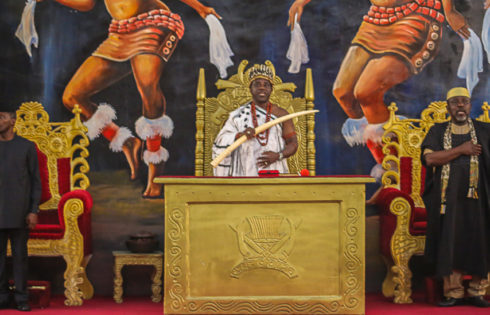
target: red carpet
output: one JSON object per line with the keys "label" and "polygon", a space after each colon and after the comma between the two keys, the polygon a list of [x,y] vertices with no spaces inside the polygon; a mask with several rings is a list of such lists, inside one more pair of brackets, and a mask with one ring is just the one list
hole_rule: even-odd
{"label": "red carpet", "polygon": [[[124,297],[123,304],[118,304],[110,297],[96,297],[90,300],[84,302],[83,307],[68,307],[63,304],[64,298],[61,296],[56,296],[51,299],[50,307],[45,309],[34,308],[30,314],[54,314],[58,315],[71,314],[104,315],[110,315],[114,314],[123,315],[140,315],[163,314],[163,307],[162,303],[153,303],[149,297]],[[442,308],[426,303],[422,295],[415,295],[413,304],[403,305],[393,304],[390,299],[386,299],[380,294],[367,294],[366,299],[366,315],[457,315],[477,315],[490,314],[490,309],[485,309],[469,306],[459,306],[448,308]],[[18,315],[23,313],[13,310],[0,310],[1,315]]]}
{"label": "red carpet", "polygon": [[68,307],[64,305],[64,297],[60,295],[57,295],[51,298],[50,305],[48,308],[43,309],[37,308],[33,308],[31,312],[20,312],[14,309],[0,310],[1,315],[37,314],[54,315],[74,314],[97,315],[142,315],[163,314],[163,306],[162,302],[158,303],[153,303],[150,297],[123,297],[123,303],[119,304],[115,303],[112,297],[94,297],[93,299],[84,301],[83,307]]}
{"label": "red carpet", "polygon": [[412,304],[396,304],[392,303],[392,299],[388,299],[382,296],[382,294],[368,294],[366,296],[366,315],[446,315],[490,315],[490,308],[480,308],[466,305],[451,307],[439,307],[433,304],[428,304],[424,299],[424,295],[416,293],[413,297],[414,303]]}

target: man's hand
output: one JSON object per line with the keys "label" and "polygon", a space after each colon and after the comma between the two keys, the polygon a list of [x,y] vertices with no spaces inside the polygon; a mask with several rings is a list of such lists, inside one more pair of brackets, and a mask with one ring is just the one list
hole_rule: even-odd
{"label": "man's hand", "polygon": [[459,35],[465,39],[468,39],[470,36],[469,27],[464,17],[458,12],[454,10],[452,10],[446,14],[446,18],[448,23],[453,30]]}
{"label": "man's hand", "polygon": [[267,151],[263,153],[258,159],[257,165],[260,167],[264,168],[267,167],[271,164],[279,160],[279,153],[270,151]]}
{"label": "man's hand", "polygon": [[490,8],[490,0],[486,0],[484,3],[484,9],[486,9]]}
{"label": "man's hand", "polygon": [[470,141],[467,141],[459,146],[459,147],[461,154],[466,155],[480,155],[482,151],[482,146],[479,144],[474,144]]}
{"label": "man's hand", "polygon": [[240,138],[241,136],[245,135],[247,138],[249,140],[255,137],[255,129],[250,127],[248,127],[242,132],[237,133],[235,137],[235,140]]}
{"label": "man's hand", "polygon": [[306,4],[310,2],[312,0],[296,0],[291,6],[289,10],[289,17],[287,25],[288,27],[289,25],[292,31],[294,28],[294,22],[295,16],[297,13],[297,22],[300,23],[301,17],[303,12],[303,8]]}
{"label": "man's hand", "polygon": [[28,227],[30,230],[34,229],[38,221],[38,215],[35,213],[29,213],[26,218],[26,222]]}

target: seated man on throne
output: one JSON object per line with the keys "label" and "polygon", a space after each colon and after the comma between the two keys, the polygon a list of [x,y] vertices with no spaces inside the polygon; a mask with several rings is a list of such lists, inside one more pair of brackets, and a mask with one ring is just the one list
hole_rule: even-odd
{"label": "seated man on throne", "polygon": [[220,163],[214,170],[214,176],[258,176],[259,170],[276,170],[283,174],[289,172],[286,158],[296,153],[298,147],[298,143],[293,122],[289,120],[274,126],[259,134],[255,134],[255,128],[269,121],[289,114],[286,110],[274,104],[270,103],[269,99],[273,89],[273,71],[265,65],[256,65],[251,70],[249,75],[250,81],[250,91],[253,99],[230,113],[228,119],[214,141],[213,148],[213,159],[215,158],[236,140],[245,135],[248,140],[240,146]]}

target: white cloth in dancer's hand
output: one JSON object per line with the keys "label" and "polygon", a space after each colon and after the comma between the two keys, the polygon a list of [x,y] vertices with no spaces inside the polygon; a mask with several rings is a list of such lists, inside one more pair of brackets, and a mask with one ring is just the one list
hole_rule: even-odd
{"label": "white cloth in dancer's hand", "polygon": [[479,82],[478,73],[483,71],[483,51],[481,42],[479,38],[472,29],[469,29],[470,33],[469,39],[464,39],[464,48],[462,58],[458,67],[457,76],[462,79],[466,78],[466,85],[471,95],[473,89],[477,84]]}
{"label": "white cloth in dancer's hand", "polygon": [[31,45],[34,45],[37,49],[38,45],[38,36],[35,25],[34,18],[35,13],[36,1],[34,0],[27,0],[26,5],[24,9],[22,14],[21,21],[15,33],[16,37],[23,43],[26,48],[28,55],[32,58],[32,50]]}
{"label": "white cloth in dancer's hand", "polygon": [[234,55],[227,40],[226,34],[224,29],[222,25],[218,19],[214,15],[208,14],[205,19],[210,31],[209,46],[210,58],[210,62],[214,64],[218,69],[220,73],[220,78],[227,78],[227,73],[226,68],[233,65],[233,62],[230,57]]}
{"label": "white cloth in dancer's hand", "polygon": [[483,46],[487,54],[487,60],[489,64],[490,62],[490,9],[487,9],[484,18],[483,22],[481,39],[482,39]]}
{"label": "white cloth in dancer's hand", "polygon": [[294,20],[294,27],[291,33],[291,38],[289,47],[286,56],[291,62],[290,66],[288,70],[289,73],[297,73],[300,71],[301,65],[309,62],[309,58],[308,47],[306,40],[299,23],[297,21],[297,13]]}

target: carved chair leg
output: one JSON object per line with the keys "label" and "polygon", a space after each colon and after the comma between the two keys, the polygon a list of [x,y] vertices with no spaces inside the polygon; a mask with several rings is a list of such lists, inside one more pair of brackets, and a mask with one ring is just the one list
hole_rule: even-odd
{"label": "carved chair leg", "polygon": [[66,299],[64,304],[68,306],[81,306],[83,303],[82,297],[82,293],[79,289],[79,285],[82,283],[83,279],[80,277],[83,271],[83,269],[80,264],[81,259],[79,257],[75,257],[71,255],[63,255],[66,262],[67,268],[64,274],[65,295]]}
{"label": "carved chair leg", "polygon": [[409,260],[413,253],[407,253],[395,260],[395,265],[391,268],[394,275],[393,280],[396,284],[394,292],[394,303],[400,304],[413,303],[411,296],[412,291],[411,288],[411,282],[412,274],[409,268]]}
{"label": "carved chair leg", "polygon": [[162,279],[161,281],[162,275],[163,267],[160,263],[155,265],[155,270],[152,275],[152,285],[151,290],[152,288],[152,301],[156,303],[160,302],[162,297],[161,291]]}
{"label": "carved chair leg", "polygon": [[116,260],[114,266],[114,293],[113,297],[116,303],[122,303],[123,301],[122,297],[123,293],[123,287],[122,289],[123,279],[121,274],[121,270],[123,266],[123,265]]}
{"label": "carved chair leg", "polygon": [[392,268],[394,264],[392,260],[392,259],[386,257],[382,255],[382,258],[384,262],[387,269],[386,275],[384,280],[382,284],[382,292],[385,297],[393,297],[394,295],[395,286],[396,286],[395,282],[393,281],[394,275]]}
{"label": "carved chair leg", "polygon": [[83,281],[78,287],[82,293],[83,300],[84,299],[90,299],[93,297],[94,293],[94,289],[86,274],[86,268],[88,264],[92,257],[91,253],[90,255],[84,256],[83,260],[81,265],[83,269],[81,275]]}

